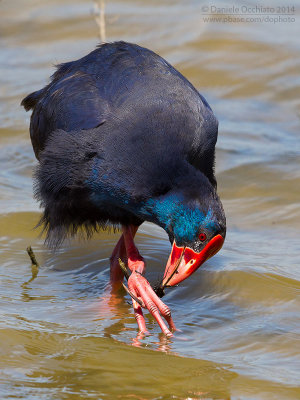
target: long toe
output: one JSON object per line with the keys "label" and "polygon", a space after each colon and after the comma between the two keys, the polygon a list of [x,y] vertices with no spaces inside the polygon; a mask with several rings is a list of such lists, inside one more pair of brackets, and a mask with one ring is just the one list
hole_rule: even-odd
{"label": "long toe", "polygon": [[[166,336],[171,337],[172,333],[170,330],[175,330],[176,329],[173,321],[171,317],[171,313],[169,308],[160,300],[153,290],[150,284],[145,277],[144,277],[139,273],[133,272],[129,278],[128,283],[129,290],[134,296],[138,298],[141,302],[149,311],[153,316],[159,325],[162,331]],[[137,303],[137,301],[133,298],[133,302],[135,314],[139,327],[141,331],[145,332],[146,327],[145,322],[142,311],[141,305]],[[162,318],[162,316],[165,318],[169,325],[170,329],[166,325]]]}

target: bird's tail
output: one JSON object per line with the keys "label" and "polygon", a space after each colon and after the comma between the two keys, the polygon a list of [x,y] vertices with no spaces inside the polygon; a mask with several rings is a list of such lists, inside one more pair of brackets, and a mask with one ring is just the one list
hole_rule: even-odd
{"label": "bird's tail", "polygon": [[36,91],[28,95],[22,100],[21,104],[25,109],[27,111],[34,108],[37,103],[42,95],[44,89],[40,89],[42,90]]}

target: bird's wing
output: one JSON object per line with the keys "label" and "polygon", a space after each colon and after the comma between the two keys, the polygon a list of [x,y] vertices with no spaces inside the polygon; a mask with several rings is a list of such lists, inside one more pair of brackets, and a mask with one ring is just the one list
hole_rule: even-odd
{"label": "bird's wing", "polygon": [[212,184],[215,186],[216,182],[214,174],[215,156],[215,148],[218,136],[218,121],[206,100],[200,93],[198,102],[192,102],[190,106],[197,107],[193,115],[198,117],[192,134],[190,130],[189,145],[186,149],[186,153],[188,162],[205,174]]}
{"label": "bird's wing", "polygon": [[[55,130],[61,129],[67,132],[78,130],[85,130],[97,127],[105,122],[105,117],[108,111],[108,103],[102,97],[93,76],[79,70],[75,71],[70,68],[70,63],[61,65],[53,77],[51,83],[41,90],[33,93],[27,96],[22,103],[27,110],[33,107],[33,112],[31,118],[30,133],[33,146],[37,159],[39,154],[44,148],[48,136]],[[64,67],[67,65],[69,68]]]}

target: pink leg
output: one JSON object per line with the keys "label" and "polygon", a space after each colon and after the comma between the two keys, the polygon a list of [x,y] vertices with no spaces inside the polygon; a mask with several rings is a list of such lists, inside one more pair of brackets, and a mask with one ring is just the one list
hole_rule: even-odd
{"label": "pink leg", "polygon": [[[124,276],[124,274],[119,264],[119,259],[121,259],[126,265],[127,263],[127,256],[123,233],[114,249],[110,258],[110,280],[113,287],[119,287],[123,280]],[[134,238],[136,232],[138,228],[136,227],[132,227],[131,231]]]}
{"label": "pink leg", "polygon": [[[132,273],[128,281],[128,285],[130,292],[139,299],[140,299],[145,306],[155,318],[164,334],[168,336],[172,336],[172,334],[162,319],[161,315],[165,318],[168,323],[171,330],[176,330],[175,325],[172,319],[170,310],[160,299],[153,290],[150,284],[142,275],[145,271],[145,264],[143,259],[135,245],[133,239],[132,230],[127,227],[123,227],[123,234],[126,251],[128,259],[128,266]],[[145,322],[142,311],[141,305],[139,304],[133,299],[133,305],[136,319],[141,332],[147,332]]]}
{"label": "pink leg", "polygon": [[110,280],[113,286],[123,281],[124,275],[122,270],[120,267],[119,263],[119,259],[121,259],[124,263],[126,260],[126,252],[123,235],[122,235],[119,240],[113,251],[113,252],[110,258]]}
{"label": "pink leg", "polygon": [[[123,233],[119,240],[112,253],[110,260],[110,285],[108,286],[97,307],[101,308],[101,314],[104,315],[108,313],[110,315],[114,315],[118,313],[119,307],[120,302],[122,302],[122,298],[118,293],[123,281],[124,277],[124,273],[120,267],[119,260],[120,258],[127,266],[127,256]],[[137,227],[133,227],[131,231],[133,236],[134,236],[137,230]]]}

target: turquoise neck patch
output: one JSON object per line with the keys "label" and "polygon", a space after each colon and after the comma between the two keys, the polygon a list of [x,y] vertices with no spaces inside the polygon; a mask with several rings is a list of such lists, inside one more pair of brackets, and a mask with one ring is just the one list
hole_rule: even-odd
{"label": "turquoise neck patch", "polygon": [[207,230],[214,231],[217,225],[213,217],[213,213],[211,209],[205,214],[198,208],[190,206],[187,203],[183,195],[175,194],[170,194],[158,199],[151,199],[146,202],[144,208],[148,215],[150,215],[156,219],[152,221],[163,227],[168,232],[171,228],[178,244],[182,241],[187,242],[191,242],[196,240],[201,226]]}

